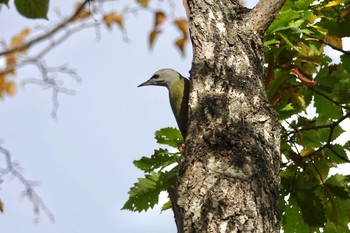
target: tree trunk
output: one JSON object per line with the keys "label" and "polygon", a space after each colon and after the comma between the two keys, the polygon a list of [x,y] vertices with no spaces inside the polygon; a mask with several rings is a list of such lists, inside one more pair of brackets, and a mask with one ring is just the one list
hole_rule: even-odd
{"label": "tree trunk", "polygon": [[[179,211],[176,215],[178,226],[178,232],[265,232],[279,232],[278,196],[279,192],[279,155],[280,133],[276,114],[268,102],[263,83],[263,33],[282,6],[283,1],[275,0],[263,1],[252,11],[240,6],[235,0],[188,0],[189,22],[194,55],[191,73],[191,88],[189,108],[189,128],[186,140],[185,158],[179,163],[179,175],[177,191]],[[274,2],[279,4],[274,11],[266,12],[265,2]],[[261,20],[258,25],[254,20]]]}

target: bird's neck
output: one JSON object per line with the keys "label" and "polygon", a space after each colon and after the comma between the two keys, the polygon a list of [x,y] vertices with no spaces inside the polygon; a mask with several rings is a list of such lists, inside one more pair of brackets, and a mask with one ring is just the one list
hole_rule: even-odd
{"label": "bird's neck", "polygon": [[186,79],[182,77],[172,83],[168,88],[169,89],[169,93],[170,103],[178,125],[183,135],[186,130],[187,119],[188,111],[188,103],[189,85],[189,81]]}

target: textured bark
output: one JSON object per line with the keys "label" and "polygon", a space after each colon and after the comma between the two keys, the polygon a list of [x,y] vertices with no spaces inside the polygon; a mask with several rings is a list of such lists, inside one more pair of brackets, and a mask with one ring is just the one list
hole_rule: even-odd
{"label": "textured bark", "polygon": [[[279,155],[280,133],[276,115],[267,100],[263,83],[263,31],[267,28],[266,23],[258,29],[251,20],[251,11],[242,7],[233,0],[189,0],[188,4],[190,15],[190,28],[194,54],[191,75],[192,82],[189,107],[189,126],[184,159],[179,163],[178,196],[177,202],[179,209],[176,218],[181,218],[177,232],[279,232],[278,196],[280,159]],[[270,13],[271,20],[266,18],[263,22],[271,22],[276,13]]]}

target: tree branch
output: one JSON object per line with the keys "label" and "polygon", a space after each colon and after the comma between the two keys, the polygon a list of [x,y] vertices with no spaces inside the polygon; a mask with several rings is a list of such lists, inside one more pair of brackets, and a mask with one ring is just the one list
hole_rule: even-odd
{"label": "tree branch", "polygon": [[282,7],[285,1],[286,0],[260,0],[254,8],[248,13],[246,18],[248,26],[256,31],[260,34],[263,35],[271,23],[275,18]]}
{"label": "tree branch", "polygon": [[16,165],[11,159],[11,154],[8,150],[1,146],[0,147],[0,154],[1,154],[5,157],[6,165],[4,168],[0,167],[0,180],[2,180],[2,176],[5,175],[12,175],[20,181],[23,185],[25,189],[24,189],[23,193],[33,205],[34,213],[38,214],[40,210],[45,211],[43,212],[47,215],[51,222],[54,222],[54,217],[50,210],[47,207],[40,197],[35,191],[34,188],[35,182],[27,180],[20,171]]}
{"label": "tree branch", "polygon": [[4,51],[0,52],[0,56],[2,56],[18,51],[20,51],[33,45],[49,37],[50,37],[61,29],[65,27],[66,25],[67,24],[75,20],[75,19],[80,13],[84,8],[91,0],[85,0],[74,13],[72,16],[67,19],[63,21],[54,28],[48,32],[41,35],[27,42],[14,47]]}

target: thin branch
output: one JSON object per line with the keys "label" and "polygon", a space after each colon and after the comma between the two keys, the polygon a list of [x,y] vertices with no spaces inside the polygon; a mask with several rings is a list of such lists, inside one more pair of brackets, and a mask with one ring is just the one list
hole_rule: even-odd
{"label": "thin branch", "polygon": [[83,23],[73,28],[70,28],[65,31],[65,33],[55,40],[52,38],[50,43],[39,52],[35,55],[31,57],[13,65],[9,66],[8,66],[4,69],[0,71],[0,75],[5,74],[13,70],[15,70],[26,65],[30,63],[34,63],[42,57],[48,53],[55,47],[59,45],[67,39],[73,34],[80,31],[81,30],[97,26],[101,23],[97,22],[91,22],[89,23]]}
{"label": "thin branch", "polygon": [[340,103],[332,99],[323,93],[319,91],[312,87],[309,87],[310,90],[314,91],[314,92],[328,100],[334,104],[344,109],[350,110],[350,108],[346,106],[341,105]]}
{"label": "thin branch", "polygon": [[[33,84],[41,86],[46,89],[52,89],[52,97],[51,97],[53,105],[51,113],[51,118],[56,118],[59,106],[58,98],[59,94],[74,95],[76,91],[63,87],[62,88],[63,82],[55,77],[55,73],[64,73],[75,79],[79,83],[81,80],[74,70],[70,69],[66,66],[56,67],[47,67],[44,61],[37,61],[35,64],[41,73],[42,79],[38,79],[32,78],[22,81],[22,85]],[[54,75],[50,75],[51,72]]]}
{"label": "thin branch", "polygon": [[35,38],[27,42],[14,47],[4,51],[0,52],[0,56],[2,56],[18,51],[20,51],[33,45],[49,37],[50,37],[63,28],[69,23],[75,20],[75,19],[80,13],[84,8],[91,0],[85,0],[73,14],[73,15],[65,20],[59,24],[54,28],[46,33]]}
{"label": "thin branch", "polygon": [[54,216],[37,193],[35,192],[34,187],[36,183],[37,182],[30,181],[26,179],[20,171],[16,168],[15,164],[11,159],[11,154],[8,150],[1,146],[0,147],[0,154],[2,154],[5,158],[6,163],[6,167],[4,168],[0,168],[0,178],[4,175],[10,175],[10,174],[16,178],[23,184],[25,189],[23,193],[33,205],[34,211],[34,212],[38,214],[40,209],[41,210],[47,215],[51,222],[54,222]]}
{"label": "thin branch", "polygon": [[329,43],[324,40],[315,38],[307,38],[306,40],[316,41],[316,42],[326,45],[330,46],[331,48],[335,50],[343,53],[349,56],[350,56],[350,51],[344,50],[333,45]]}

